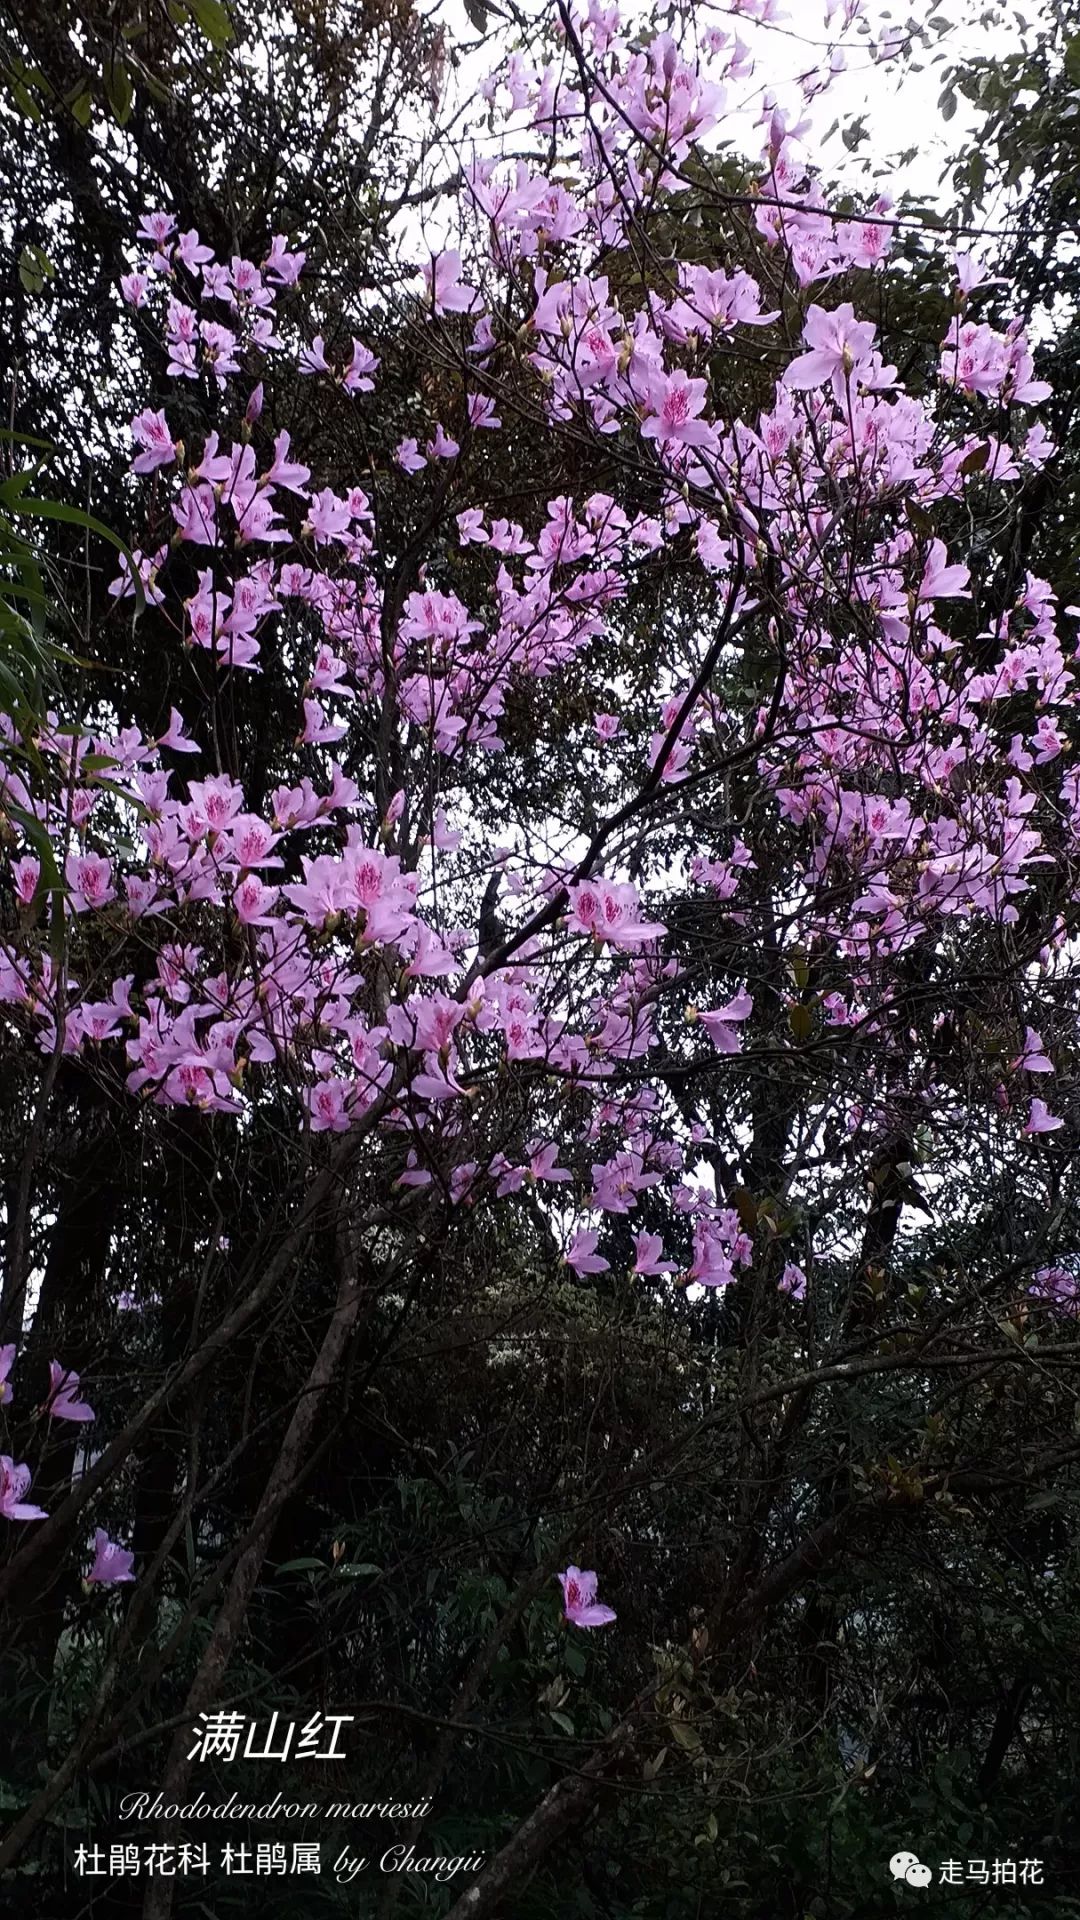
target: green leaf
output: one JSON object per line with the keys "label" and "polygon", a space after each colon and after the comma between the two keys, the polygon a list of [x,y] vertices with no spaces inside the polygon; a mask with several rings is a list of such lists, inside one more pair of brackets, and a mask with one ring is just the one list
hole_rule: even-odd
{"label": "green leaf", "polygon": [[102,76],[106,95],[116,123],[123,128],[130,117],[133,100],[133,85],[128,67],[122,59],[108,59],[103,66]]}
{"label": "green leaf", "polygon": [[215,49],[220,49],[232,44],[235,38],[234,28],[222,0],[187,0],[187,10],[204,35]]}
{"label": "green leaf", "polygon": [[310,1557],[302,1557],[279,1564],[276,1570],[278,1574],[296,1573],[327,1572],[326,1562]]}
{"label": "green leaf", "polygon": [[582,1649],[572,1642],[568,1642],[565,1648],[565,1664],[568,1669],[575,1677],[580,1678],[584,1676],[587,1664],[585,1655]]}
{"label": "green leaf", "polygon": [[549,1716],[553,1723],[563,1732],[573,1738],[575,1731],[573,1723],[569,1717],[563,1712],[552,1709],[549,1712]]}
{"label": "green leaf", "polygon": [[18,268],[20,281],[26,291],[37,294],[43,291],[46,281],[54,278],[56,270],[54,265],[42,249],[32,244],[28,244],[23,247],[19,259]]}
{"label": "green leaf", "polygon": [[28,88],[19,80],[9,77],[9,84],[12,97],[20,113],[35,125],[40,124],[41,118],[40,108]]}
{"label": "green leaf", "polygon": [[792,1003],[788,1009],[789,1026],[796,1042],[801,1045],[808,1041],[813,1031],[814,1023],[814,1015],[813,1006],[801,1003]]}
{"label": "green leaf", "polygon": [[686,1752],[695,1752],[701,1749],[701,1739],[695,1727],[684,1721],[676,1719],[671,1722],[671,1730],[677,1744]]}

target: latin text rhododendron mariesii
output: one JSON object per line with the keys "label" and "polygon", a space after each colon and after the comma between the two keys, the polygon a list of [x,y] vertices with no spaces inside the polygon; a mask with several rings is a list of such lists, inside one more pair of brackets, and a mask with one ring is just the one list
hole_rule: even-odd
{"label": "latin text rhododendron mariesii", "polygon": [[[46,1076],[73,1060],[136,1100],[244,1130],[266,1108],[311,1145],[312,1185],[369,1161],[382,1172],[382,1218],[538,1203],[580,1285],[614,1266],[604,1234],[628,1216],[640,1287],[767,1285],[789,1316],[806,1312],[803,1266],[775,1258],[748,1161],[754,1057],[803,1076],[810,1118],[867,1160],[899,1131],[943,1152],[972,1114],[1019,1163],[1045,1151],[1068,1089],[1052,1090],[1055,968],[1066,963],[1066,920],[1027,911],[1080,814],[1068,749],[1076,697],[1071,632],[1045,582],[1029,577],[974,639],[966,529],[1054,454],[1032,410],[1046,394],[1022,331],[968,317],[970,274],[941,261],[954,317],[929,383],[909,392],[878,337],[876,288],[895,233],[885,202],[839,220],[797,136],[771,111],[741,254],[705,259],[680,211],[747,52],[721,27],[684,43],[593,7],[561,16],[559,52],[546,69],[513,58],[484,91],[508,125],[506,154],[466,150],[450,230],[412,269],[401,299],[316,333],[301,318],[306,236],[269,236],[261,259],[221,258],[167,211],[148,207],[123,284],[129,324],[159,342],[167,382],[130,421],[132,554],[111,586],[115,620],[137,611],[146,646],[170,650],[172,708],[153,731],[110,721],[107,686],[81,727],[56,706],[26,756],[9,727],[2,780],[18,923],[0,933],[0,1003]],[[588,689],[579,724],[596,804],[569,822],[530,802],[527,772],[502,845],[485,825],[484,784],[524,751],[521,718],[571,681]],[[1014,956],[1015,1023],[995,1060],[956,1086],[913,1013],[913,992],[939,1005],[994,946]],[[231,719],[267,666],[290,683],[291,770],[258,798],[231,746]],[[670,585],[696,606],[643,696],[626,692],[629,611]],[[559,487],[512,496],[491,477],[518,437],[549,455]],[[738,930],[733,955],[710,974],[683,934],[688,902]],[[321,470],[322,423],[342,417],[358,456],[348,483]],[[431,370],[408,404],[383,388],[401,341]],[[277,426],[268,396],[289,383],[311,398]],[[829,1185],[809,1162],[789,1198],[820,1205]],[[686,1242],[679,1262],[653,1232],[661,1205]],[[723,1097],[704,1122],[691,1091],[706,1080]],[[508,1086],[521,1118],[504,1129]]]}

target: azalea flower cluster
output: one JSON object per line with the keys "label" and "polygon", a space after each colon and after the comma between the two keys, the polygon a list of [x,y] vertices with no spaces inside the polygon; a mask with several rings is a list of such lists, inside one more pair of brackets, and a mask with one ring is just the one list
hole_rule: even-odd
{"label": "azalea flower cluster", "polygon": [[[40,1412],[46,1419],[86,1424],[96,1420],[94,1409],[80,1397],[80,1375],[52,1360],[49,1370],[49,1390]],[[0,1453],[0,1517],[12,1522],[27,1522],[47,1518],[45,1511],[25,1498],[30,1488],[32,1473],[26,1462],[17,1462],[9,1455]],[[85,1578],[87,1585],[109,1585],[134,1579],[133,1555],[109,1539],[105,1530],[98,1528],[95,1533],[93,1562]],[[0,1409],[10,1406],[14,1398],[10,1375],[17,1357],[17,1343],[0,1344]]]}
{"label": "azalea flower cluster", "polygon": [[[634,1276],[723,1290],[754,1267],[754,1232],[699,1162],[712,1144],[668,1096],[670,1056],[732,1081],[768,1015],[749,979],[733,978],[713,1008],[695,1005],[668,922],[672,848],[643,836],[633,873],[615,832],[481,848],[469,781],[508,745],[507,703],[574,667],[597,675],[587,746],[611,768],[618,824],[661,793],[687,882],[753,928],[753,834],[722,811],[724,770],[749,765],[790,866],[785,878],[785,950],[838,955],[847,971],[821,1006],[827,1025],[875,1040],[863,1113],[877,1113],[877,1067],[898,1049],[889,965],[916,943],[1014,923],[1048,853],[1038,799],[1049,793],[1074,844],[1080,840],[1080,784],[1064,770],[1077,687],[1051,588],[1030,575],[975,657],[951,631],[971,596],[967,563],[950,555],[933,515],[979,493],[994,500],[1053,452],[1023,411],[1044,396],[1021,328],[1001,334],[966,316],[979,276],[962,256],[954,264],[958,319],[941,345],[939,391],[907,395],[870,319],[827,292],[833,274],[885,260],[891,233],[885,202],[838,223],[779,108],[769,105],[755,218],[763,265],[687,262],[639,300],[601,256],[624,251],[660,187],[677,198],[687,155],[718,123],[747,56],[734,34],[712,32],[709,74],[667,32],[640,42],[605,8],[580,23],[581,87],[510,57],[487,90],[580,167],[576,189],[518,162],[470,159],[458,239],[418,267],[399,321],[461,375],[451,428],[418,397],[404,437],[399,396],[382,410],[380,358],[357,333],[338,351],[329,329],[286,346],[275,301],[302,276],[305,256],[277,235],[261,263],[216,257],[167,213],[149,212],[137,236],[149,249],[121,285],[139,325],[158,327],[176,382],[208,377],[222,397],[218,427],[183,441],[170,398],[131,420],[132,470],[172,536],[147,536],[109,589],[118,605],[141,593],[178,664],[207,668],[232,700],[269,657],[294,677],[295,775],[259,805],[205,753],[177,708],[156,738],[103,720],[81,732],[52,714],[35,745],[47,782],[0,745],[0,798],[26,829],[9,859],[20,924],[0,936],[0,1005],[40,1052],[119,1068],[132,1097],[240,1118],[273,1092],[297,1128],[329,1139],[377,1124],[399,1198],[428,1187],[456,1207],[539,1192],[577,1278],[606,1272],[605,1224],[662,1195],[690,1253],[673,1260],[659,1232],[634,1232]],[[672,557],[722,609],[727,664],[751,623],[778,663],[775,699],[744,712],[719,697],[719,651],[667,669],[643,723],[622,714],[605,665],[636,570]],[[558,447],[583,434],[634,475],[624,502],[598,489],[536,500],[518,522],[494,513],[472,461],[509,424],[516,393],[494,370],[517,342],[534,417]],[[322,485],[287,431],[263,432],[265,357],[289,353],[295,372],[359,415],[380,456],[362,484]],[[708,353],[774,326],[788,268],[806,295],[799,343],[755,417],[732,417]],[[1023,1046],[984,1089],[988,1111],[1019,1153],[1066,1124],[1029,1082],[1056,1069],[1027,1002]],[[512,1152],[484,1135],[484,1096],[511,1075],[538,1107]],[[402,545],[378,501],[388,483],[403,514],[424,502],[423,558],[396,598]],[[61,959],[42,937],[46,840],[75,934]],[[512,904],[500,941],[476,937],[481,890],[500,877]],[[365,755],[389,731],[402,785],[376,804]],[[562,1575],[568,1620],[601,1625],[593,1574]],[[140,973],[107,969],[106,954],[136,929],[150,956]],[[794,1315],[812,1290],[807,1270],[786,1259],[776,1286]],[[2,1512],[27,1520],[25,1469],[6,1461]],[[78,1420],[75,1376],[54,1384],[53,1415]],[[715,782],[712,815],[677,803]],[[575,1114],[572,1139],[557,1138],[551,1107]],[[917,1093],[932,1114],[938,1090],[928,1070]],[[106,1540],[93,1579],[124,1556]]]}

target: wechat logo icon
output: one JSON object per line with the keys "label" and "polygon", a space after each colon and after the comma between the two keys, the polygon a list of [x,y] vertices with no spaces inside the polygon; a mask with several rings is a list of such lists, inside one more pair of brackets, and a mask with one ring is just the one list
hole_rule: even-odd
{"label": "wechat logo icon", "polygon": [[932,1880],[932,1869],[920,1863],[917,1855],[905,1849],[894,1854],[889,1863],[890,1871],[894,1879],[904,1881],[912,1887],[924,1888],[930,1885]]}

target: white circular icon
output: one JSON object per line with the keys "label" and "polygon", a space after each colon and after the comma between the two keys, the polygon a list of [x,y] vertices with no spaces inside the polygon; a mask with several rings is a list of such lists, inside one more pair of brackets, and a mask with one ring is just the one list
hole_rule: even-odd
{"label": "white circular icon", "polygon": [[907,1884],[918,1887],[925,1887],[930,1885],[932,1880],[932,1872],[931,1867],[917,1863],[908,1869],[905,1876]]}
{"label": "white circular icon", "polygon": [[920,1867],[920,1863],[917,1855],[909,1851],[900,1851],[895,1854],[889,1862],[890,1872],[895,1879],[906,1879],[911,1869]]}

